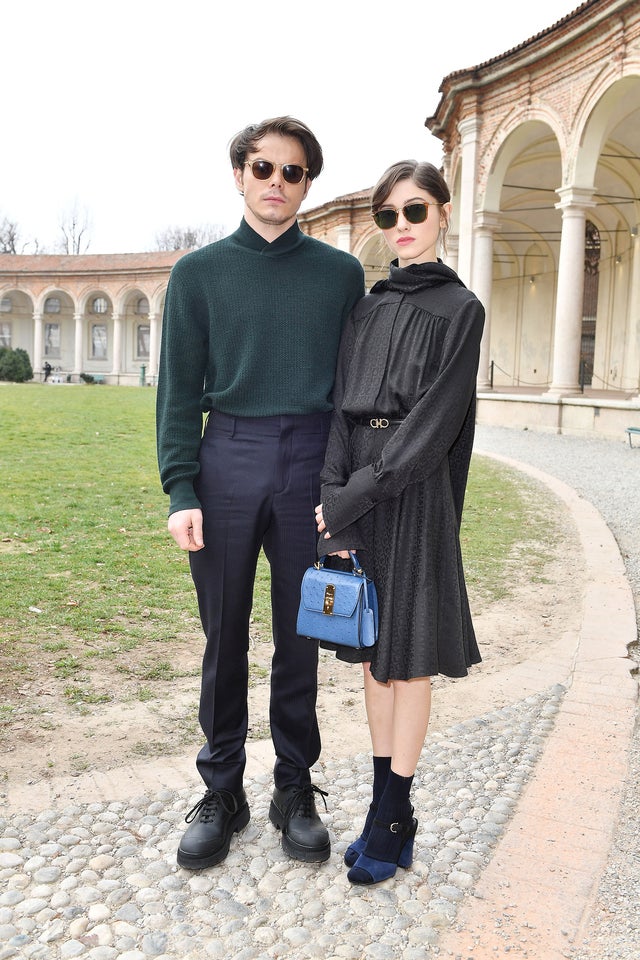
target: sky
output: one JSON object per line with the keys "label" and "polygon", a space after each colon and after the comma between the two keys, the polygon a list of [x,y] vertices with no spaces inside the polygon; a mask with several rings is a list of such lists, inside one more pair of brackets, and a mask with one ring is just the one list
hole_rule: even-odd
{"label": "sky", "polygon": [[424,124],[437,109],[441,79],[452,72],[475,66],[514,47],[578,8],[578,0],[541,0],[525,5],[499,0],[452,0],[438,4],[424,0],[322,0],[311,5],[289,0],[172,0],[81,0],[22,0],[2,4],[0,28],[3,37],[0,152],[0,216],[18,224],[22,253],[55,252],[61,224],[74,208],[88,219],[89,253],[138,252],[157,249],[157,236],[167,228],[219,224],[229,234],[242,217],[242,201],[233,183],[227,143],[243,126],[288,113],[308,123],[322,145],[326,167],[311,187],[303,211],[347,193],[369,189],[390,164],[407,157],[441,163],[443,149]]}

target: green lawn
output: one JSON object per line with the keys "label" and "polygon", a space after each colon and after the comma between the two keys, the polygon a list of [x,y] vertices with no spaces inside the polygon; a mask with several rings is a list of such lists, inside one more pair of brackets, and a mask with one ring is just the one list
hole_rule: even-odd
{"label": "green lawn", "polygon": [[[55,677],[68,682],[65,691],[70,701],[91,699],[91,672],[113,671],[116,696],[118,675],[133,671],[148,697],[154,681],[180,674],[180,647],[201,634],[187,556],[177,549],[166,531],[167,499],[160,489],[155,457],[154,418],[154,388],[1,383],[0,388],[0,467],[3,485],[0,503],[0,692],[5,702],[13,696],[22,676],[32,676],[36,668],[52,671]],[[509,593],[510,567],[525,555],[530,576],[538,576],[551,544],[553,512],[546,495],[524,478],[486,459],[473,459],[462,537],[470,593],[475,607]],[[262,561],[256,586],[254,614],[258,631],[269,637],[269,570]],[[79,685],[80,675],[90,680]]]}

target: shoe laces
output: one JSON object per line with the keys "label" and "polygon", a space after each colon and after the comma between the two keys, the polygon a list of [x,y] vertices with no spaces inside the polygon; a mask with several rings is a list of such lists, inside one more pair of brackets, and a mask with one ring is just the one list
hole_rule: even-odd
{"label": "shoe laces", "polygon": [[208,822],[214,819],[220,806],[229,814],[237,813],[238,808],[238,804],[234,796],[230,792],[207,789],[204,795],[194,806],[188,813],[185,818],[185,822],[191,823],[199,813],[200,822]]}
{"label": "shoe laces", "polygon": [[329,810],[325,799],[329,794],[313,784],[309,783],[301,786],[293,791],[289,802],[287,806],[287,819],[290,819],[293,814],[298,812],[301,817],[310,818],[316,814],[315,807],[314,793],[317,793],[322,799],[324,804],[325,810]]}

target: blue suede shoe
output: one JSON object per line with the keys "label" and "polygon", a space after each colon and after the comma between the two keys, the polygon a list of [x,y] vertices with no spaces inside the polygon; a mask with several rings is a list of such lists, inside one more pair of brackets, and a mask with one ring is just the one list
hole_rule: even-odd
{"label": "blue suede shoe", "polygon": [[347,879],[352,883],[360,885],[371,885],[381,882],[394,876],[398,866],[406,868],[411,865],[413,858],[414,840],[418,824],[417,819],[412,817],[403,823],[395,822],[387,825],[375,819],[363,853],[359,856],[347,874]]}
{"label": "blue suede shoe", "polygon": [[366,844],[377,810],[377,806],[372,803],[369,808],[361,835],[353,843],[349,845],[344,855],[344,862],[348,867],[352,867],[356,862],[359,856],[364,853]]}
{"label": "blue suede shoe", "polygon": [[366,846],[366,839],[362,834],[346,849],[344,856],[344,862],[348,867],[352,867],[363,853]]}

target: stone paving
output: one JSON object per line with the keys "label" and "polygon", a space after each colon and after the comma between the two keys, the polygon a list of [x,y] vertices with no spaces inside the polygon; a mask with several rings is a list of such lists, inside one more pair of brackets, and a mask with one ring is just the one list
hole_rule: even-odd
{"label": "stone paving", "polygon": [[[167,768],[158,788],[149,789],[142,775],[122,797],[101,786],[72,800],[58,798],[37,809],[9,802],[0,811],[0,958],[163,960],[313,958],[354,960],[493,957],[506,955],[548,960],[568,956],[567,947],[579,939],[585,915],[604,866],[625,773],[625,757],[635,715],[637,691],[626,660],[626,645],[635,638],[635,614],[616,544],[597,512],[563,485],[554,485],[576,520],[587,562],[583,627],[574,647],[540,671],[538,689],[525,699],[430,735],[418,768],[413,796],[420,821],[413,867],[375,888],[351,887],[340,858],[367,812],[371,758],[364,754],[323,762],[314,772],[314,781],[329,792],[326,820],[332,836],[332,856],[325,865],[306,865],[287,859],[268,817],[271,783],[269,764],[251,763],[246,784],[252,818],[221,866],[196,873],[180,869],[174,858],[187,810],[202,794],[193,777],[176,783]],[[594,758],[605,749],[609,761],[595,770]]]}
{"label": "stone paving", "polygon": [[314,780],[331,791],[327,821],[333,838],[332,858],[323,866],[299,864],[283,855],[278,834],[267,820],[271,775],[266,772],[246,783],[253,820],[234,841],[223,867],[194,873],[176,867],[175,854],[187,809],[201,794],[171,789],[125,801],[62,805],[34,814],[18,814],[0,821],[0,958],[73,958],[138,960],[145,957],[256,960],[278,957],[401,958],[415,960],[430,956],[441,930],[452,922],[459,902],[471,890],[503,832],[552,726],[565,689],[559,685],[514,705],[458,725],[431,738],[420,762],[414,793],[416,808],[422,813],[414,867],[371,891],[347,883],[341,856],[367,811],[371,759],[365,754],[337,762],[328,761],[314,772]]}

